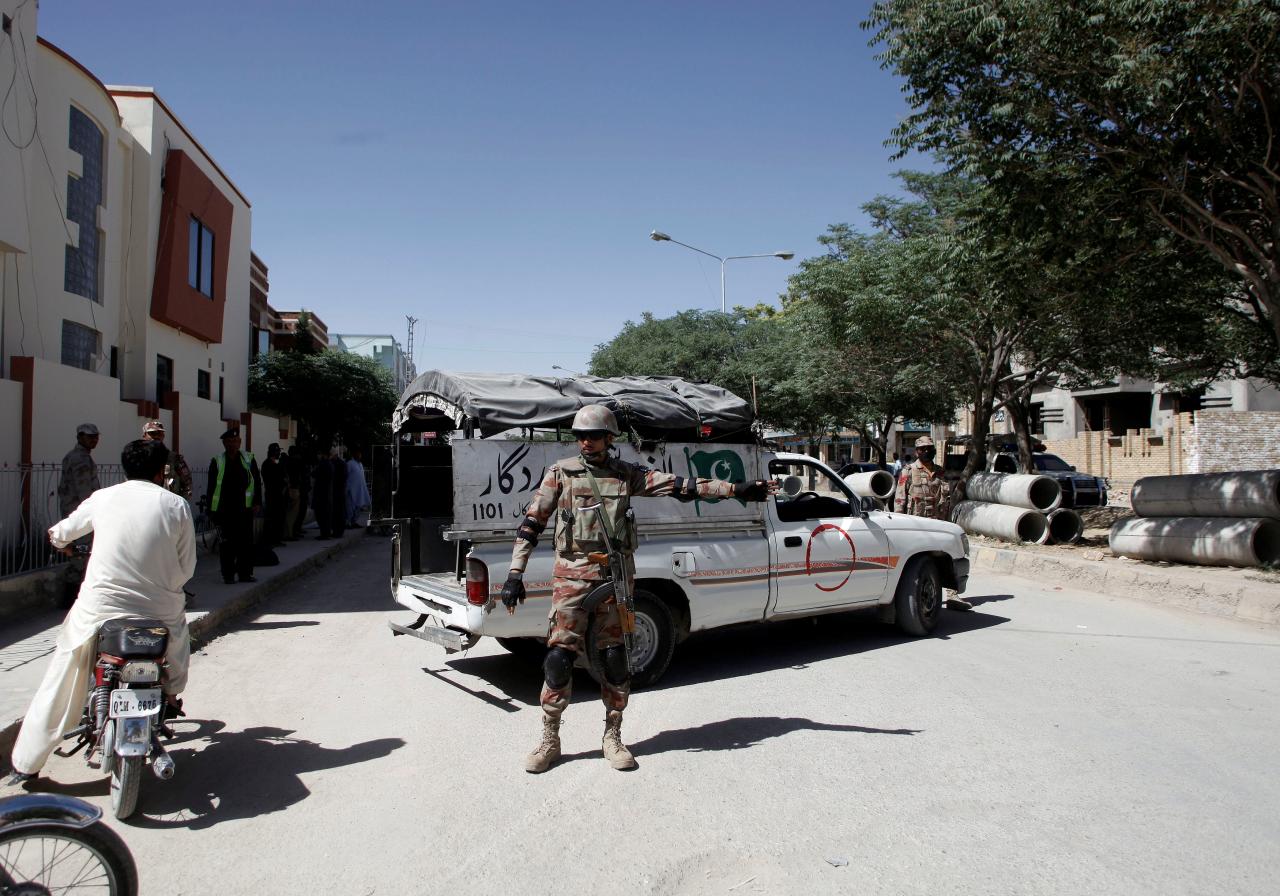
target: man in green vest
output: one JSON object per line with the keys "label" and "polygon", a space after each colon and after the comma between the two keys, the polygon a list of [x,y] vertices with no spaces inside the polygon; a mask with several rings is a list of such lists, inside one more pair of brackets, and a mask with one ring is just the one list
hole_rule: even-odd
{"label": "man in green vest", "polygon": [[240,582],[254,582],[253,567],[253,519],[260,506],[263,487],[258,466],[251,453],[240,450],[241,440],[238,430],[230,429],[222,434],[224,453],[213,458],[209,467],[208,495],[211,515],[221,529],[220,565],[224,583],[234,584],[238,574]]}

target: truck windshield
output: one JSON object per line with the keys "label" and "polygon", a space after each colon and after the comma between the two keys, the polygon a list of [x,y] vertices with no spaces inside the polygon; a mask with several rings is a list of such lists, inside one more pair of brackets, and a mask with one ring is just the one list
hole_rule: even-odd
{"label": "truck windshield", "polygon": [[1062,459],[1056,455],[1048,454],[1038,454],[1033,457],[1034,464],[1037,470],[1049,472],[1070,472],[1072,468]]}
{"label": "truck windshield", "polygon": [[823,468],[813,464],[774,459],[769,465],[770,475],[776,478],[794,476],[800,478],[801,488],[800,493],[792,496],[780,493],[775,497],[777,512],[782,521],[794,521],[849,516],[855,512],[851,509],[850,496],[844,484]]}

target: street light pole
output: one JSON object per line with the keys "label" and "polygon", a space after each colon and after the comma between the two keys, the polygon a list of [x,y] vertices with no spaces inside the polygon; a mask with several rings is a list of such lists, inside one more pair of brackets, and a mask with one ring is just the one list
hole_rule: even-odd
{"label": "street light pole", "polygon": [[722,257],[674,239],[664,233],[654,230],[650,233],[650,239],[654,241],[668,241],[716,259],[720,264],[721,306],[721,312],[726,313],[725,263],[729,260],[753,258],[776,257],[787,261],[794,257],[794,253],[782,251],[778,252]]}

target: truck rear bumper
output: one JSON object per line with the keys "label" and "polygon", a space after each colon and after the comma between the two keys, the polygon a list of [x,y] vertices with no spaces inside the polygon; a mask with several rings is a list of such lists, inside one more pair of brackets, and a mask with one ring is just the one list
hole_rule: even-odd
{"label": "truck rear bumper", "polygon": [[409,635],[444,647],[447,653],[459,652],[465,650],[474,645],[476,638],[454,630],[425,624],[424,618],[419,618],[419,624],[406,626],[388,620],[388,625],[394,635]]}

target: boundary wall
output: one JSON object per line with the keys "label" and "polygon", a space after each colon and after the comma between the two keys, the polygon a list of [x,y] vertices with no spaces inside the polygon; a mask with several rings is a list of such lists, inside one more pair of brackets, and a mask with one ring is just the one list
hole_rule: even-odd
{"label": "boundary wall", "polygon": [[1104,432],[1087,432],[1070,439],[1044,440],[1047,451],[1061,456],[1080,471],[1110,479],[1114,488],[1126,488],[1146,476],[1254,470],[1280,468],[1280,411],[1210,411],[1177,413],[1168,428],[1130,430],[1120,437]]}

